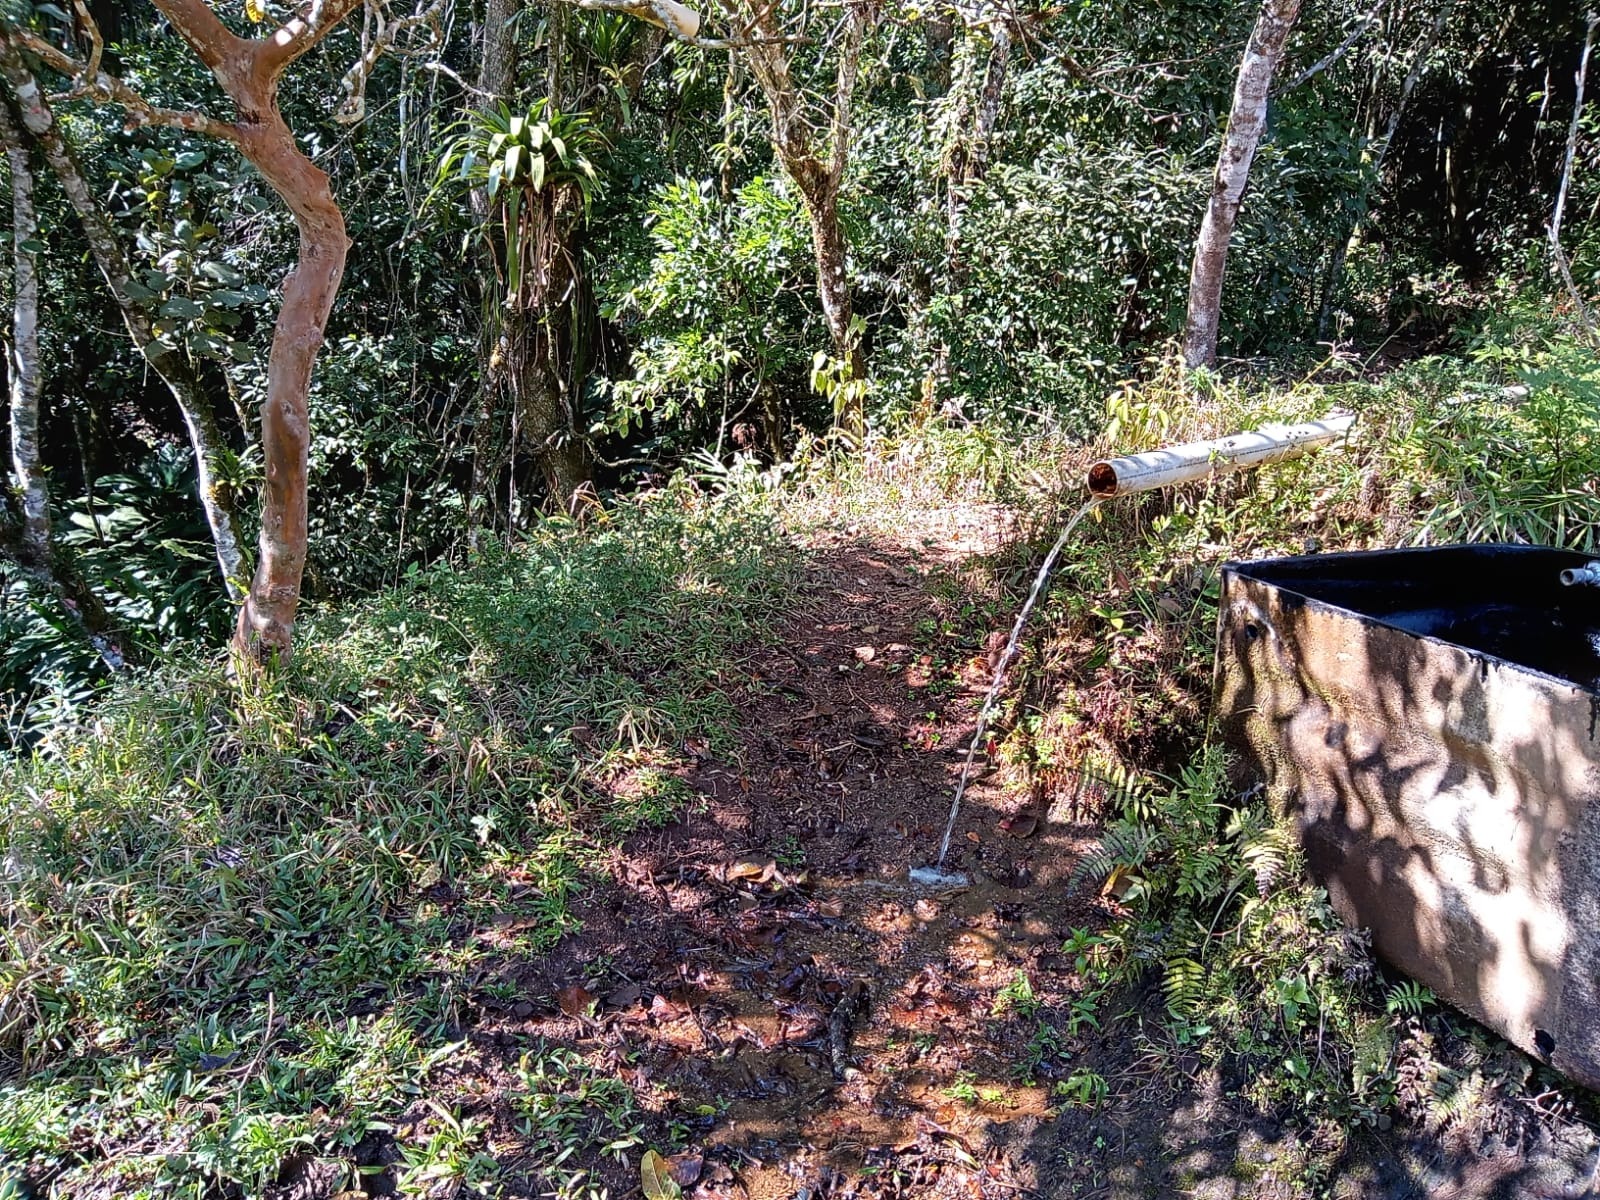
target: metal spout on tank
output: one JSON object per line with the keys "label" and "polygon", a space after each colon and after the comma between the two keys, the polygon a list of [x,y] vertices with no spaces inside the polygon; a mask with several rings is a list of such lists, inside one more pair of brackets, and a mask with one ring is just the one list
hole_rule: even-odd
{"label": "metal spout on tank", "polygon": [[1560,572],[1560,580],[1563,585],[1570,586],[1579,585],[1600,586],[1600,561],[1591,561],[1581,568],[1565,569]]}

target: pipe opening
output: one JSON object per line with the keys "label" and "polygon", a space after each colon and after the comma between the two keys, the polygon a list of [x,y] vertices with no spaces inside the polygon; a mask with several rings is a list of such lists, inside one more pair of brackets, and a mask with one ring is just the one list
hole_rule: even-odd
{"label": "pipe opening", "polygon": [[1101,461],[1092,465],[1088,471],[1087,484],[1092,495],[1103,498],[1115,497],[1119,484],[1117,472],[1110,461]]}
{"label": "pipe opening", "polygon": [[1563,585],[1572,586],[1578,581],[1579,575],[1578,571],[1571,569],[1565,569],[1560,572],[1560,580]]}

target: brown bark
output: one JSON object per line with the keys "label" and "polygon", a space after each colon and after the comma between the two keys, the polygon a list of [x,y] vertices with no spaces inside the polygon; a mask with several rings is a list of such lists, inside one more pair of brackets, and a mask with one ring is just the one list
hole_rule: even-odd
{"label": "brown bark", "polygon": [[511,99],[515,89],[518,62],[515,22],[521,7],[517,0],[487,0],[481,40],[482,54],[478,82],[485,103]]}
{"label": "brown bark", "polygon": [[1228,250],[1256,149],[1264,127],[1271,81],[1300,9],[1300,0],[1264,0],[1243,57],[1208,208],[1197,241],[1192,270],[1189,305],[1184,337],[1184,357],[1188,368],[1207,366],[1215,363],[1221,298]]}
{"label": "brown bark", "polygon": [[[772,5],[761,5],[750,14],[733,14],[749,26],[753,40],[743,49],[748,64],[768,103],[773,147],[779,160],[799,192],[811,226],[819,297],[835,360],[849,362],[852,381],[865,379],[865,358],[853,329],[853,304],[848,277],[848,249],[839,220],[838,199],[849,159],[852,126],[851,104],[870,12],[868,3],[847,3],[838,51],[833,101],[827,121],[828,143],[822,146],[813,128],[823,123],[807,112],[808,104],[792,76],[787,46]],[[837,428],[856,439],[865,433],[864,403],[858,393],[837,415]]]}
{"label": "brown bark", "polygon": [[129,296],[130,266],[108,218],[94,199],[93,192],[60,128],[45,97],[15,44],[0,30],[0,69],[17,100],[23,123],[62,186],[80,222],[92,254],[116,302],[131,341],[170,390],[186,423],[196,461],[199,498],[210,528],[221,574],[230,599],[242,602],[246,566],[233,512],[231,495],[219,475],[225,445],[218,430],[215,413],[194,368],[180,353],[158,341],[149,315]]}
{"label": "brown bark", "polygon": [[255,77],[258,119],[241,141],[242,151],[289,207],[299,228],[300,260],[287,277],[268,360],[268,391],[261,410],[261,435],[266,476],[263,488],[258,564],[248,597],[240,612],[234,644],[236,651],[250,661],[263,662],[289,654],[307,549],[308,394],[311,375],[342,276],[348,243],[343,218],[325,174],[302,153],[275,107],[275,78]]}

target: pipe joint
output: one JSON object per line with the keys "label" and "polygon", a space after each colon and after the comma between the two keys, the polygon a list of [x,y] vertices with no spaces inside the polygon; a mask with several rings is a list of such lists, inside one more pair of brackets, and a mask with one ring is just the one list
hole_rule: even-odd
{"label": "pipe joint", "polygon": [[1560,580],[1563,585],[1570,586],[1580,585],[1595,586],[1600,586],[1600,561],[1591,561],[1583,567],[1564,570],[1560,572]]}

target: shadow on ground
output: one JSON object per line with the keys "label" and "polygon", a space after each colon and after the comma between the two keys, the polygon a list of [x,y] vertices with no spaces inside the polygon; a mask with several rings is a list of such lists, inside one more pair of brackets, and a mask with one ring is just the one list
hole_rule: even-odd
{"label": "shadow on ground", "polygon": [[[638,1158],[648,1145],[672,1153],[687,1194],[699,1197],[1210,1197],[1545,1197],[1593,1195],[1594,1144],[1581,1129],[1530,1125],[1508,1140],[1479,1130],[1342,1137],[1255,1109],[1239,1096],[1247,1083],[1161,1042],[1154,995],[1125,997],[1120,1009],[1072,1032],[1072,1000],[1084,988],[1062,946],[1075,929],[1096,929],[1112,918],[1111,901],[1070,885],[1074,865],[1094,840],[1094,796],[1032,793],[1000,767],[980,773],[955,827],[948,867],[967,874],[971,886],[933,891],[911,887],[906,871],[933,859],[991,662],[982,632],[950,641],[948,584],[975,556],[997,551],[1010,532],[1000,510],[975,506],[919,515],[916,540],[879,530],[818,537],[812,546],[806,602],[773,644],[726,668],[724,686],[741,711],[735,745],[685,747],[697,764],[683,777],[694,797],[682,822],[630,838],[605,864],[606,880],[579,905],[583,928],[541,959],[507,955],[476,982],[463,1012],[468,1048],[435,1083],[436,1094],[493,1122],[490,1143],[511,1196],[548,1193],[550,1172],[529,1165],[527,1124],[506,1105],[520,1057],[536,1046],[571,1046],[627,1083],[647,1109],[640,1145],[593,1167],[615,1197],[639,1193]],[[383,1193],[390,1175],[374,1170],[367,1190]],[[1104,1079],[1104,1097],[1083,1080]]]}

